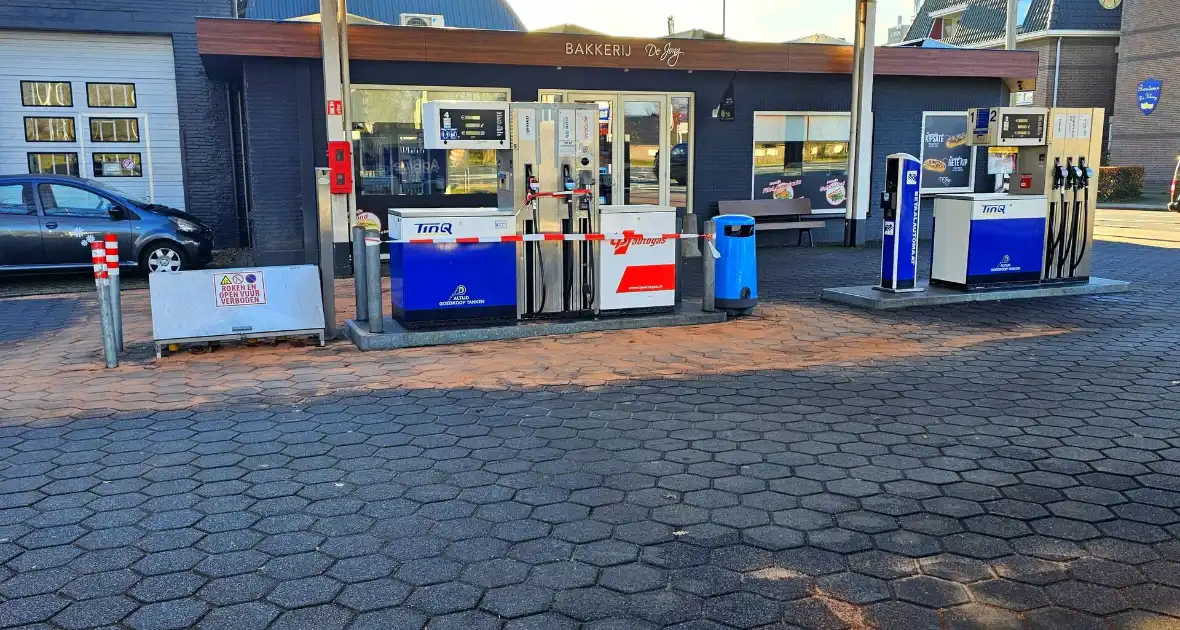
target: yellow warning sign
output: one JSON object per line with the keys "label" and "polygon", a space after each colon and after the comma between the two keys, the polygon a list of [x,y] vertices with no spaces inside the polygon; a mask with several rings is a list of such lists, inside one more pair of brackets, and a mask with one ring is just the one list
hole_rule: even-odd
{"label": "yellow warning sign", "polygon": [[216,274],[215,279],[216,306],[221,307],[255,305],[266,304],[266,295],[263,271],[240,271],[230,274]]}

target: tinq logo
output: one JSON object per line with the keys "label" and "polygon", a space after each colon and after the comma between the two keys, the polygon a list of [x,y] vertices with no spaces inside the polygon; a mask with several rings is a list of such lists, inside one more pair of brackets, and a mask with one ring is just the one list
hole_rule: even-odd
{"label": "tinq logo", "polygon": [[613,239],[608,242],[614,249],[614,255],[625,255],[628,251],[631,245],[640,245],[653,246],[663,244],[668,240],[662,237],[658,238],[644,238],[636,234],[632,231],[624,231],[622,239]]}
{"label": "tinq logo", "polygon": [[441,233],[446,234],[452,234],[452,223],[423,223],[417,225],[417,234],[437,234]]}

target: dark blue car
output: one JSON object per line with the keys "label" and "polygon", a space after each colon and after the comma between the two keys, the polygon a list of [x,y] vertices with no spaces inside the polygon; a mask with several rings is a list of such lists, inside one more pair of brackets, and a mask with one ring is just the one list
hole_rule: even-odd
{"label": "dark blue car", "polygon": [[210,229],[194,216],[183,211],[133,198],[94,180],[59,175],[0,175],[0,271],[50,270],[92,267],[89,242],[110,233],[118,234],[121,266],[138,268],[146,272],[168,272],[199,268],[212,259],[212,234]]}

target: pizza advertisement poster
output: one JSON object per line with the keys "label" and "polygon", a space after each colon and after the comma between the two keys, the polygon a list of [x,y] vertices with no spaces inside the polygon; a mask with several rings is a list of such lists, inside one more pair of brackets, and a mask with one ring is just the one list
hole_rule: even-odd
{"label": "pizza advertisement poster", "polygon": [[974,192],[975,176],[975,147],[966,145],[967,139],[968,116],[966,112],[924,112],[921,141],[922,185],[921,194]]}

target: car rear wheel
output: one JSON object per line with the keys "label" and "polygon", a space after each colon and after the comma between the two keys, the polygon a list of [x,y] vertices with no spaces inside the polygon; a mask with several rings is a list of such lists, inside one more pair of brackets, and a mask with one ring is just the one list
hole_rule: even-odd
{"label": "car rear wheel", "polygon": [[169,242],[149,245],[141,257],[141,268],[146,273],[167,273],[185,270],[189,267],[182,247]]}

